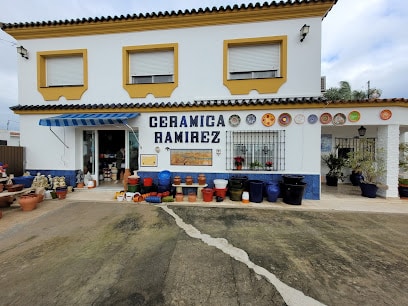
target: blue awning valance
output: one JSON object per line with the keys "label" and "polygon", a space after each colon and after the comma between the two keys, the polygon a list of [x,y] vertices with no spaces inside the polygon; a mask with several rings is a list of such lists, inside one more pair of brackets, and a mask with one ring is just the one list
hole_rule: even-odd
{"label": "blue awning valance", "polygon": [[87,113],[85,114],[65,114],[57,116],[46,118],[40,119],[39,125],[46,126],[86,126],[107,125],[122,124],[126,124],[128,119],[135,118],[140,114],[138,113]]}

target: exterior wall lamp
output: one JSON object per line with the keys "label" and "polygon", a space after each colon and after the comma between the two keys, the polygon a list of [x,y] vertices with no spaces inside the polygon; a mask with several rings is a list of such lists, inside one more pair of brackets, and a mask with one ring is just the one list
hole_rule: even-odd
{"label": "exterior wall lamp", "polygon": [[366,132],[366,128],[363,126],[361,126],[358,130],[359,136],[361,137],[365,136]]}
{"label": "exterior wall lamp", "polygon": [[303,41],[308,33],[309,33],[309,30],[310,26],[305,24],[304,24],[300,30],[300,35],[301,37],[300,42],[304,42]]}
{"label": "exterior wall lamp", "polygon": [[23,46],[19,46],[18,48],[17,46],[17,53],[21,55],[23,58],[28,59],[28,53],[27,48],[26,50]]}

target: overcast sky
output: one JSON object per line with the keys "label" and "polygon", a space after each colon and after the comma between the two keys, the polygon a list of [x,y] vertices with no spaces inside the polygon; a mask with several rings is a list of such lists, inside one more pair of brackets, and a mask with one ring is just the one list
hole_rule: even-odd
{"label": "overcast sky", "polygon": [[[382,89],[382,98],[408,98],[408,33],[408,8],[406,0],[339,0],[323,21],[322,40],[322,73],[327,79],[327,87],[336,87],[341,80],[349,81],[353,89],[362,90],[367,90],[367,82],[370,81],[370,87]],[[95,17],[134,14],[153,12],[190,9],[204,7],[217,7],[226,5],[255,3],[258,1],[238,0],[80,0],[66,0],[62,1],[50,0],[0,0],[0,22],[6,23],[73,19],[85,17]],[[17,57],[15,40],[4,32],[0,30],[0,129],[18,130],[18,117],[10,111],[9,107],[18,104],[17,89]]]}

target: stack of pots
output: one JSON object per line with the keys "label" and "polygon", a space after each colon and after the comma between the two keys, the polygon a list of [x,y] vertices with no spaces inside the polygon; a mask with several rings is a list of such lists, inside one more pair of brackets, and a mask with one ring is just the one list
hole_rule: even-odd
{"label": "stack of pots", "polygon": [[234,177],[230,178],[229,183],[229,189],[230,199],[233,201],[241,201],[243,192],[246,188],[248,178],[245,176],[242,177]]}
{"label": "stack of pots", "polygon": [[158,175],[158,184],[157,191],[160,193],[171,190],[171,184],[172,186],[171,179],[171,172],[167,170],[163,170],[165,171],[161,171]]}
{"label": "stack of pots", "polygon": [[140,192],[141,188],[140,189],[139,176],[129,176],[128,179],[127,191],[135,193],[136,192]]}
{"label": "stack of pots", "polygon": [[214,180],[215,192],[215,196],[221,199],[225,199],[227,190],[228,181],[224,179],[216,179]]}
{"label": "stack of pots", "polygon": [[307,183],[303,182],[304,176],[296,175],[283,175],[282,178],[283,178],[283,182],[282,186],[283,202],[287,204],[297,205],[301,205],[302,200],[306,184]]}

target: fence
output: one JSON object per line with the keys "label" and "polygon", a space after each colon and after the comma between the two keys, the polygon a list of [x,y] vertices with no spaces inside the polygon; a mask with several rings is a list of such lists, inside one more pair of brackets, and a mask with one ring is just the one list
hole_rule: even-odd
{"label": "fence", "polygon": [[0,161],[4,164],[8,164],[7,173],[8,174],[14,174],[14,176],[22,176],[24,172],[24,147],[10,146],[0,146]]}

